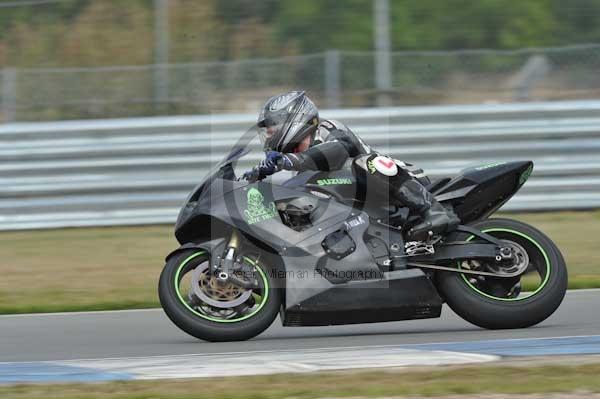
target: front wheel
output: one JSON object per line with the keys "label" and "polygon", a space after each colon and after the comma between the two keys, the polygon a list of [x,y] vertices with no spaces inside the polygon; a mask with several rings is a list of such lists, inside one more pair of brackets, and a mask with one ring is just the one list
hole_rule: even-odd
{"label": "front wheel", "polygon": [[159,281],[159,296],[162,307],[171,321],[188,334],[200,339],[210,341],[236,341],[249,339],[259,334],[269,327],[277,315],[281,302],[280,290],[275,287],[273,276],[270,270],[261,265],[254,258],[243,257],[235,273],[237,277],[252,283],[252,288],[243,288],[235,285],[230,282],[223,284],[211,272],[209,265],[209,253],[203,250],[186,250],[170,258],[164,268]]}
{"label": "front wheel", "polygon": [[[508,274],[518,270],[523,272],[516,278],[501,278],[446,272],[440,273],[438,277],[438,286],[451,309],[465,320],[480,327],[492,329],[524,328],[540,323],[554,313],[561,303],[565,295],[568,283],[568,277],[565,262],[558,248],[548,237],[538,230],[524,223],[507,219],[488,219],[476,223],[471,226],[503,241],[515,254],[513,263],[509,265],[483,264],[474,260],[460,262],[458,268]],[[468,236],[463,239],[475,242],[475,237]]]}

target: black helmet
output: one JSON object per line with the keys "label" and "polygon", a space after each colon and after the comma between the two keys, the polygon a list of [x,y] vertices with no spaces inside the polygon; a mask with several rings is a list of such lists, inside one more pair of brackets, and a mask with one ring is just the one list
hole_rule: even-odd
{"label": "black helmet", "polygon": [[311,135],[316,131],[319,121],[318,110],[313,102],[306,96],[304,91],[294,91],[272,97],[264,105],[258,119],[259,135],[265,150],[271,150],[281,152],[292,152],[296,147],[307,135]]}

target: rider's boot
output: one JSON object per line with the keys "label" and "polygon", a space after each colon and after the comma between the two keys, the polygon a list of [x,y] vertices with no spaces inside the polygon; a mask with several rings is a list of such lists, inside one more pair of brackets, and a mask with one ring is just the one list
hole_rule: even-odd
{"label": "rider's boot", "polygon": [[434,235],[445,233],[454,229],[460,224],[460,221],[454,212],[450,211],[437,201],[431,193],[416,180],[410,179],[402,184],[395,192],[397,198],[412,211],[421,215],[423,220],[408,231],[408,239],[419,241],[424,241]]}

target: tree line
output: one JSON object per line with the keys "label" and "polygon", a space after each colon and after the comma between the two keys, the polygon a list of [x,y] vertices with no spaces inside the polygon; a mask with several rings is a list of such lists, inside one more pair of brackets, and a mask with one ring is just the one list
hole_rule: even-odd
{"label": "tree line", "polygon": [[[373,49],[373,0],[169,0],[169,61],[175,63],[200,62],[314,53],[333,48],[351,51],[368,51]],[[575,43],[600,42],[600,0],[391,0],[392,50],[437,50],[483,48],[509,49],[525,47],[556,46]],[[0,67],[75,67],[149,64],[153,62],[154,48],[154,0],[66,0],[60,2],[0,9]]]}

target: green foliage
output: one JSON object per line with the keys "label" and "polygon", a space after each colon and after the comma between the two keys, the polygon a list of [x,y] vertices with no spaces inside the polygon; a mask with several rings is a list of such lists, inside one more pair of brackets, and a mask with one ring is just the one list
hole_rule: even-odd
{"label": "green foliage", "polygon": [[[364,51],[373,49],[373,0],[264,0],[260,1],[248,0],[169,0],[170,20],[170,61],[175,62],[192,62],[312,53],[332,49]],[[560,45],[577,42],[600,42],[600,0],[477,0],[391,0],[392,44],[394,50],[406,50],[492,48],[509,49],[523,47]],[[0,65],[28,67],[145,64],[153,62],[154,28],[153,0],[67,0],[62,2],[0,9]]]}
{"label": "green foliage", "polygon": [[596,0],[571,0],[567,1],[559,0],[551,0],[551,6],[559,22],[557,29],[554,33],[554,39],[559,42],[563,43],[578,42],[596,42],[600,40],[600,1]]}
{"label": "green foliage", "polygon": [[279,0],[263,0],[259,1],[253,0],[228,0],[218,2],[217,7],[217,12],[221,20],[226,24],[238,24],[243,23],[246,18],[251,17],[259,19],[265,23],[270,23],[277,14],[279,7]]}
{"label": "green foliage", "polygon": [[[362,106],[374,104],[376,94],[373,55],[369,51],[373,49],[373,0],[201,0],[168,0],[169,21],[168,60],[172,64],[199,63],[203,65],[173,67],[169,75],[167,98],[158,100],[155,69],[141,66],[154,63],[156,38],[154,0],[66,0],[45,4],[0,8],[0,68],[15,67],[19,69],[16,96],[17,119],[24,120],[119,117],[165,114],[180,114],[245,109],[257,98],[267,97],[275,90],[303,87],[317,97],[324,95],[324,50],[342,49],[340,85],[343,91],[343,106]],[[391,0],[392,50],[403,52],[393,54],[393,100],[398,104],[484,101],[522,67],[531,54],[471,52],[423,54],[406,53],[407,50],[431,50],[488,48],[507,49],[600,41],[600,0],[476,0]],[[563,75],[552,78],[576,92],[595,86],[598,52],[545,51],[554,71]],[[106,72],[74,70],[41,73],[23,68],[103,67],[132,65],[140,68]],[[277,62],[255,60],[228,64],[221,61],[293,56]],[[551,96],[567,97],[576,95],[553,87]],[[314,53],[301,61],[292,57],[306,53]],[[461,87],[460,96],[452,94],[455,87]],[[241,102],[234,104],[229,99],[236,96]]]}
{"label": "green foliage", "polygon": [[0,8],[0,39],[5,38],[15,24],[22,23],[26,23],[32,25],[41,25],[55,23],[69,23],[84,9],[90,4],[91,0],[69,0],[51,4],[42,4],[34,8],[25,6]]}
{"label": "green foliage", "polygon": [[517,2],[509,0],[479,0],[475,2],[468,0],[447,0],[443,2],[432,0],[407,0],[393,3],[394,32],[393,39],[395,48],[400,49],[500,48],[511,48],[550,45],[550,34],[556,23],[548,0],[524,0]]}
{"label": "green foliage", "polygon": [[294,43],[302,53],[311,52],[316,52],[331,48],[346,50],[367,50],[372,48],[372,37],[373,33],[372,18],[372,6],[370,1],[358,0],[305,0],[301,1],[289,0],[280,1],[280,10],[274,22],[278,41],[283,45],[287,43]]}

